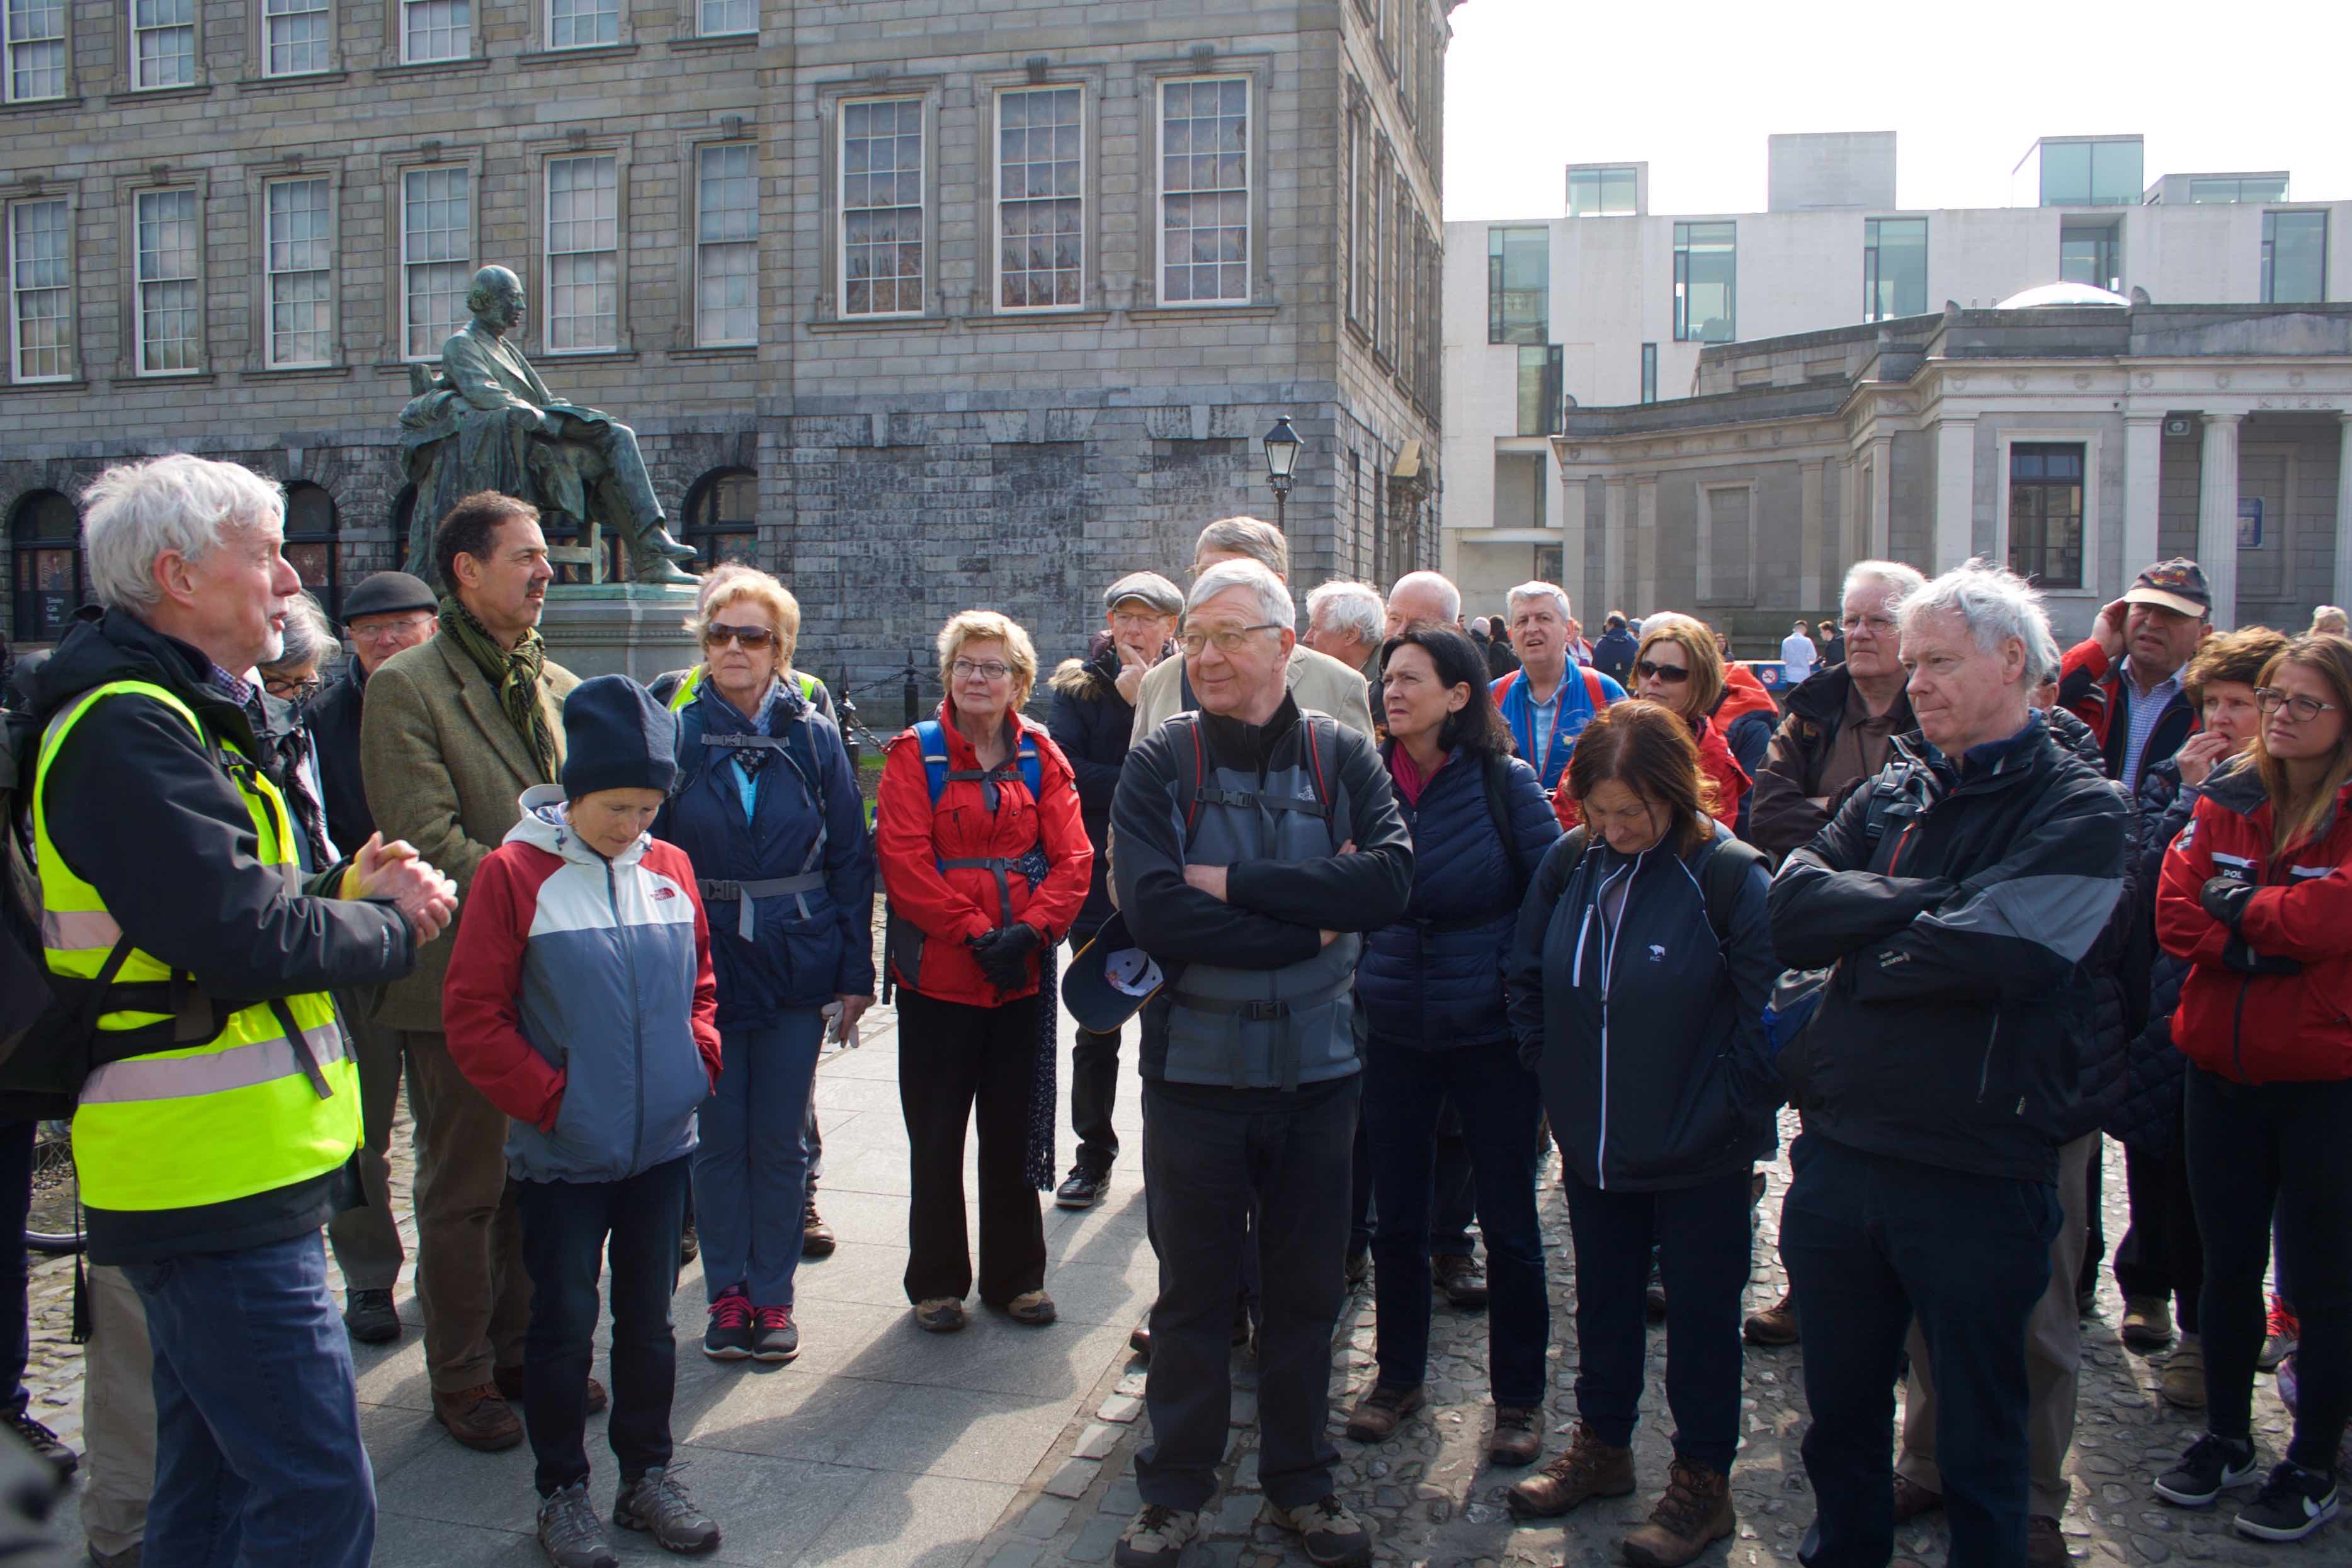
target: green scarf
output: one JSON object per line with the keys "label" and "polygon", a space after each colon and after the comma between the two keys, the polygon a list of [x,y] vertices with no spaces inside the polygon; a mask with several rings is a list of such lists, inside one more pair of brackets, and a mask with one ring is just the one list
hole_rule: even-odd
{"label": "green scarf", "polygon": [[541,782],[557,783],[559,763],[554,736],[549,728],[539,691],[545,663],[545,644],[537,627],[529,628],[512,651],[501,647],[455,595],[443,598],[440,609],[441,623],[498,691],[502,710],[537,759]]}

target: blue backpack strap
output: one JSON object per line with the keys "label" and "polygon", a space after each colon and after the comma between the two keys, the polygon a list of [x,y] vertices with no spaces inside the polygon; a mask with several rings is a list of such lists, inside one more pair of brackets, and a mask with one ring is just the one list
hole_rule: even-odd
{"label": "blue backpack strap", "polygon": [[1034,734],[1024,729],[1019,748],[1019,768],[1023,780],[1034,802],[1042,802],[1042,758]]}
{"label": "blue backpack strap", "polygon": [[936,806],[942,793],[949,767],[949,763],[941,724],[936,719],[920,721],[912,727],[926,770],[930,801]]}

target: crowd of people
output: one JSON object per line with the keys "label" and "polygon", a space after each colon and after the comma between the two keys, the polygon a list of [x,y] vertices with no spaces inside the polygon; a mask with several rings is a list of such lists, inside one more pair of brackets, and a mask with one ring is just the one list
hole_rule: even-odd
{"label": "crowd of people", "polygon": [[[1159,1289],[1133,1344],[1149,1361],[1139,1509],[1114,1548],[1126,1568],[1172,1568],[1201,1531],[1228,1444],[1235,1347],[1255,1347],[1264,1516],[1316,1563],[1368,1563],[1374,1534],[1338,1489],[1329,1349],[1344,1299],[1370,1279],[1376,1371],[1335,1429],[1377,1444],[1424,1411],[1433,1299],[1486,1306],[1491,1460],[1523,1519],[1635,1492],[1647,1318],[1664,1321],[1674,1458],[1621,1551],[1637,1568],[1679,1568],[1734,1532],[1744,1346],[1803,1343],[1812,1568],[1883,1568],[1899,1521],[1942,1510],[1958,1568],[2058,1568],[2104,1135],[2125,1145],[2132,1226],[2114,1255],[2124,1338],[2206,1433],[2147,1482],[2168,1504],[2200,1509],[2259,1480],[2234,1523],[2263,1542],[2300,1541],[2335,1516],[2352,1352],[2352,643],[2327,605],[2306,633],[2215,628],[2196,563],[2155,563],[2063,654],[2034,588],[2001,568],[1856,564],[1817,644],[1800,620],[1780,647],[1785,705],[1695,616],[1612,611],[1591,643],[1558,584],[1524,583],[1486,618],[1441,574],[1319,585],[1297,605],[1283,533],[1248,517],[1204,527],[1184,586],[1142,563],[1104,590],[1102,630],[1046,676],[1028,629],[993,609],[964,609],[938,632],[939,707],[889,743],[871,810],[824,684],[793,668],[802,611],[776,576],[730,565],[701,580],[692,666],[652,684],[562,670],[537,630],[553,569],[532,507],[484,492],[439,521],[434,587],[394,572],[356,584],[338,634],[282,559],[283,494],[236,465],[173,456],[109,470],[84,499],[95,606],[12,689],[37,735],[23,773],[41,962],[70,1016],[44,1081],[11,1061],[0,1146],[19,1169],[34,1117],[71,1114],[90,1262],[84,1526],[94,1563],[365,1564],[375,1524],[350,1344],[401,1336],[388,1141],[404,1076],[416,1137],[417,1295],[436,1422],[470,1449],[531,1446],[539,1540],[555,1568],[615,1564],[606,1521],[687,1554],[721,1542],[672,1459],[676,1284],[698,1251],[712,1361],[787,1363],[801,1352],[794,1275],[832,1243],[816,1213],[818,1056],[893,998],[910,1170],[906,1292],[916,1329],[951,1334],[979,1305],[1027,1330],[1055,1322],[1040,1195],[1084,1210],[1111,1190],[1126,1026],[1142,1083],[1143,1196]],[[1547,1458],[1551,1307],[1536,1184],[1556,1146],[1573,1256],[1574,1424]],[[1742,1321],[1760,1200],[1786,1105],[1801,1117],[1779,1230],[1788,1295]],[[2284,1454],[2256,1451],[2251,1395],[2272,1368],[2296,1416]],[[20,1268],[13,1426],[60,1471],[82,1461],[27,1412]],[[1062,1011],[1071,1014],[1072,1164],[1059,1167],[1055,1080]],[[595,1507],[584,1421],[608,1405],[617,1490]],[[608,1270],[610,1392],[591,1373]],[[977,1137],[976,1239],[963,1192],[967,1135]]]}

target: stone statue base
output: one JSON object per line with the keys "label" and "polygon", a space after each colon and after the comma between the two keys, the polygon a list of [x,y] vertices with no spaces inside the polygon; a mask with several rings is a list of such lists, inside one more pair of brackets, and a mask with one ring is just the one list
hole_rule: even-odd
{"label": "stone statue base", "polygon": [[646,683],[662,672],[688,668],[698,661],[699,650],[683,625],[694,614],[698,589],[693,584],[550,584],[540,626],[551,659],[582,678],[620,672]]}

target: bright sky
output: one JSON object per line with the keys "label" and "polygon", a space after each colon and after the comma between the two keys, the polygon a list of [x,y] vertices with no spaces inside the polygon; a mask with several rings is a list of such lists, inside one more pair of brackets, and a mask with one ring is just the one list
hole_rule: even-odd
{"label": "bright sky", "polygon": [[1915,208],[2007,205],[2010,172],[2037,136],[2142,132],[2147,184],[2165,173],[2289,170],[2293,200],[2352,199],[2351,8],[2341,0],[2291,0],[2212,13],[2175,0],[2098,7],[2022,0],[1953,5],[1889,4],[1887,0],[1807,0],[1797,5],[1691,0],[1670,5],[1587,3],[1583,0],[1467,0],[1453,12],[1446,89],[1445,219],[1549,218],[1565,214],[1564,167],[1569,162],[1648,162],[1652,214],[1765,209],[1769,133],[1895,130],[1900,205]]}

